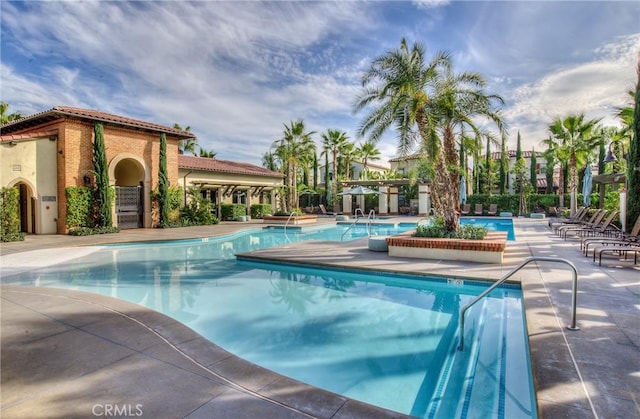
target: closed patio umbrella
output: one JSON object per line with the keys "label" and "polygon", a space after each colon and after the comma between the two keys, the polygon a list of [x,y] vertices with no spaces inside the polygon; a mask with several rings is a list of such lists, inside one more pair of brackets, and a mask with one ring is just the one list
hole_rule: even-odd
{"label": "closed patio umbrella", "polygon": [[340,195],[361,195],[376,194],[380,194],[380,192],[366,187],[358,186],[358,187],[347,189],[337,194]]}
{"label": "closed patio umbrella", "polygon": [[460,176],[460,204],[466,204],[467,196],[466,180],[464,176]]}
{"label": "closed patio umbrella", "polygon": [[591,206],[591,199],[590,197],[592,189],[593,183],[593,179],[591,166],[592,165],[588,164],[585,170],[583,180],[583,191],[582,189],[583,197],[583,202],[586,207]]}

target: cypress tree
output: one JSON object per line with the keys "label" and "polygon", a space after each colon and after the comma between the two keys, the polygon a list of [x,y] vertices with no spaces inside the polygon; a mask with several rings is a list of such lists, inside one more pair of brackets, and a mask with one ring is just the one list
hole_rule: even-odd
{"label": "cypress tree", "polygon": [[546,169],[545,173],[547,186],[546,187],[546,194],[553,194],[554,172],[554,167],[555,159],[553,150],[550,144],[548,150],[544,153],[546,164]]}
{"label": "cypress tree", "polygon": [[168,190],[169,184],[167,172],[166,139],[165,133],[162,133],[160,137],[159,170],[158,186],[159,194],[159,226],[163,228],[168,226],[169,218],[169,196]]}
{"label": "cypress tree", "polygon": [[535,148],[532,148],[532,153],[530,163],[530,181],[534,191],[537,191],[537,158],[535,150]]}
{"label": "cypress tree", "polygon": [[508,151],[506,145],[506,139],[503,134],[501,145],[500,163],[499,180],[499,188],[500,194],[505,194],[507,190],[507,182],[508,176],[507,178],[508,168]]}
{"label": "cypress tree", "polygon": [[111,203],[109,197],[109,183],[108,170],[105,147],[103,125],[97,122],[94,126],[94,137],[93,160],[96,188],[96,199],[98,206],[97,222],[100,227],[108,227],[112,226],[112,220]]}
{"label": "cypress tree", "polygon": [[491,138],[487,137],[486,147],[485,166],[486,173],[485,184],[485,193],[491,196],[492,190],[492,180],[491,182],[492,175],[491,170],[490,147],[490,139]]}

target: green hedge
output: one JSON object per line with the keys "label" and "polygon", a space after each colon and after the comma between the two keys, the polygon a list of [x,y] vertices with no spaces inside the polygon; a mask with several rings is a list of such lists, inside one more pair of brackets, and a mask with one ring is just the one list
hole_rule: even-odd
{"label": "green hedge", "polygon": [[95,215],[95,209],[93,197],[94,192],[93,188],[85,187],[67,187],[65,190],[67,202],[67,206],[66,225],[67,229],[82,228],[92,228],[96,226]]}
{"label": "green hedge", "polygon": [[239,217],[247,215],[246,212],[246,206],[242,204],[221,204],[221,216],[222,220],[230,221],[234,221]]}
{"label": "green hedge", "polygon": [[272,214],[272,208],[271,204],[253,204],[250,208],[250,212],[251,218],[256,219],[262,219],[264,215],[271,214]]}
{"label": "green hedge", "polygon": [[[471,205],[472,210],[476,204],[482,204],[485,211],[489,208],[490,204],[498,204],[498,212],[510,212],[515,215],[519,215],[519,195],[515,194],[509,194],[499,195],[475,194],[468,197],[467,203]],[[529,213],[538,211],[548,213],[549,207],[559,207],[559,196],[555,194],[531,194],[528,198],[528,205]],[[619,205],[619,194],[617,191],[607,192],[605,197],[604,208],[609,210],[618,209]],[[599,202],[599,193],[591,193],[591,207],[597,207]],[[570,195],[565,193],[564,200],[564,207],[570,206]],[[581,206],[583,201],[583,194],[579,193],[577,196],[578,205]]]}
{"label": "green hedge", "polygon": [[24,240],[24,234],[20,230],[19,194],[19,189],[16,187],[9,188],[3,187],[0,191],[0,241],[5,242],[20,241]]}

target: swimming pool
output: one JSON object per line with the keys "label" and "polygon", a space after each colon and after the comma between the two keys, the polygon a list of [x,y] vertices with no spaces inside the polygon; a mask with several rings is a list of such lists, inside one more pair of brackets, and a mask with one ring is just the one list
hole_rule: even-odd
{"label": "swimming pool", "polygon": [[2,283],[63,287],[113,296],[147,306],[175,318],[226,349],[248,360],[294,378],[359,400],[422,417],[536,417],[520,290],[512,286],[497,289],[491,296],[468,313],[466,338],[470,345],[465,352],[455,350],[459,308],[485,288],[485,284],[463,281],[381,273],[305,268],[280,264],[261,264],[234,261],[234,253],[285,241],[283,230],[251,231],[217,239],[107,246],[71,263],[3,278]]}

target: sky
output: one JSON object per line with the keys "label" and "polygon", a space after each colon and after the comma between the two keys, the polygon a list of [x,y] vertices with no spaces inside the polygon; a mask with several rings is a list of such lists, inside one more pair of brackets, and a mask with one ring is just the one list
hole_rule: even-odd
{"label": "sky", "polygon": [[[318,145],[327,129],[343,130],[354,143],[366,141],[355,134],[366,112],[353,113],[355,99],[362,88],[361,77],[374,59],[399,47],[401,39],[424,44],[428,60],[441,50],[451,52],[455,72],[471,71],[480,73],[487,80],[486,93],[501,95],[505,102],[500,111],[509,133],[508,147],[515,150],[518,131],[525,149],[543,149],[542,140],[549,137],[548,127],[555,118],[584,113],[587,118],[601,118],[604,125],[619,126],[615,109],[632,104],[628,92],[635,86],[640,48],[640,1],[449,1],[445,0],[401,1],[100,1],[36,1],[16,2],[1,0],[0,5],[0,99],[10,104],[9,110],[26,116],[58,106],[72,106],[97,110],[169,126],[177,123],[195,133],[202,148],[215,151],[217,158],[261,165],[262,157],[283,134],[285,124],[302,119]],[[398,155],[396,131],[391,130],[376,144],[382,155],[379,165]]]}

